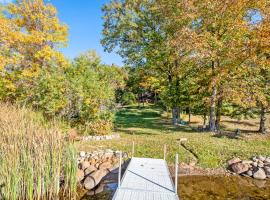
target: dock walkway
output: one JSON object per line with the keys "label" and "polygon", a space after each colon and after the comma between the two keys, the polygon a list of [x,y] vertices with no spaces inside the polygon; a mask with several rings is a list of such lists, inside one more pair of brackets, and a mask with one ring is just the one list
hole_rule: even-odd
{"label": "dock walkway", "polygon": [[162,159],[140,158],[132,157],[124,175],[123,176],[119,186],[114,195],[113,200],[179,200],[177,193],[175,190],[176,187],[174,186],[166,161]]}

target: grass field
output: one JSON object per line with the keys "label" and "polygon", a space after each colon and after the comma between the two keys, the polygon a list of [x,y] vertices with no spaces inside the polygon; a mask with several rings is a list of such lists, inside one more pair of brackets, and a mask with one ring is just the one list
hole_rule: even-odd
{"label": "grass field", "polygon": [[[201,117],[195,116],[192,117],[191,126],[180,126],[178,127],[170,125],[170,119],[166,118],[166,114],[160,108],[150,105],[140,109],[136,106],[132,106],[121,109],[117,114],[115,120],[116,124],[116,128],[115,132],[121,134],[121,139],[117,139],[108,141],[96,141],[80,142],[76,143],[78,150],[85,150],[92,151],[92,150],[108,148],[125,151],[131,153],[132,149],[132,141],[135,141],[135,156],[159,158],[163,158],[163,148],[165,143],[167,146],[167,160],[171,165],[174,161],[175,154],[178,153],[180,157],[180,161],[187,163],[192,162],[195,158],[191,151],[198,157],[197,161],[197,165],[206,168],[210,168],[225,167],[226,161],[234,156],[238,156],[244,159],[258,154],[265,155],[270,155],[270,139],[269,135],[262,136],[254,132],[258,127],[258,120],[243,120],[239,121],[225,117],[222,118],[222,127],[227,130],[234,130],[237,128],[241,128],[242,136],[238,139],[233,139],[226,137],[216,137],[213,133],[197,132],[195,128],[197,125],[202,123]],[[190,151],[187,150],[180,145],[178,140],[181,138],[187,138],[186,146]]]}

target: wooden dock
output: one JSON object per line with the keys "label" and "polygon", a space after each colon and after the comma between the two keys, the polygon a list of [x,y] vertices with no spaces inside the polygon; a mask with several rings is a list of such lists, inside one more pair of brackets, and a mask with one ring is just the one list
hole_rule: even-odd
{"label": "wooden dock", "polygon": [[122,181],[119,177],[119,185],[114,195],[113,200],[179,200],[177,193],[177,178],[176,181],[176,186],[174,186],[166,161],[162,159],[140,158],[132,157],[130,162],[122,178]]}

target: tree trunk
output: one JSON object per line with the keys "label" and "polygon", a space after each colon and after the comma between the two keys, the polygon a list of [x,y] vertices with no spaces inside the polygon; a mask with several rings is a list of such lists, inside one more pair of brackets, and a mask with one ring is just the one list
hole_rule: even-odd
{"label": "tree trunk", "polygon": [[206,124],[207,116],[206,112],[204,112],[203,117],[203,125],[205,128]]}
{"label": "tree trunk", "polygon": [[260,121],[260,125],[259,132],[263,134],[266,134],[267,132],[267,118],[266,113],[267,115],[267,109],[263,106],[261,106]]}
{"label": "tree trunk", "polygon": [[219,98],[217,103],[216,118],[216,123],[215,121],[216,125],[215,123],[216,129],[216,130],[220,130],[220,126],[221,116],[221,111],[223,100],[222,98]]}
{"label": "tree trunk", "polygon": [[173,107],[172,110],[172,121],[173,125],[178,125],[180,122],[180,112],[179,107]]}
{"label": "tree trunk", "polygon": [[157,104],[157,95],[155,91],[154,94],[154,103]]}
{"label": "tree trunk", "polygon": [[188,111],[188,123],[190,126],[191,120],[191,108],[189,106]]}
{"label": "tree trunk", "polygon": [[215,111],[216,101],[217,90],[215,86],[213,88],[210,104],[210,108],[209,123],[209,131],[214,131],[216,130],[215,117],[215,113],[216,115]]}

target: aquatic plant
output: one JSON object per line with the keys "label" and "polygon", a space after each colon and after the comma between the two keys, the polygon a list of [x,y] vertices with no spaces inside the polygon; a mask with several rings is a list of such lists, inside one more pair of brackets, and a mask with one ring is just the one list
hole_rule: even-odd
{"label": "aquatic plant", "polygon": [[18,107],[5,104],[0,104],[0,140],[0,194],[5,199],[11,200],[20,199],[26,199],[30,200],[37,199],[53,199],[61,193],[60,180],[64,180],[62,186],[66,189],[62,192],[69,192],[69,196],[77,194],[74,188],[76,188],[76,183],[74,179],[76,180],[76,163],[75,150],[72,145],[65,141],[64,136],[61,131],[54,122],[46,125],[46,129],[34,116],[33,111],[25,108],[18,108]]}

